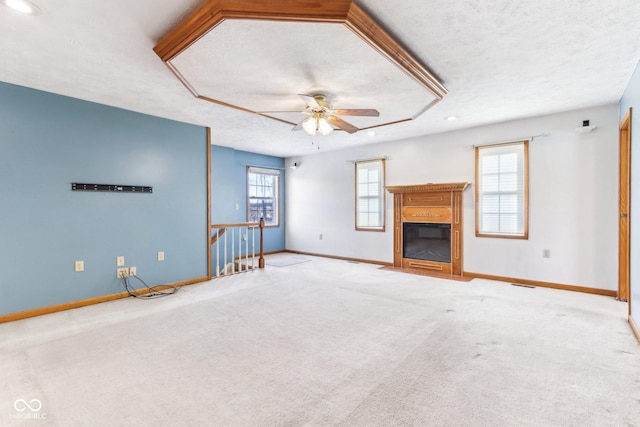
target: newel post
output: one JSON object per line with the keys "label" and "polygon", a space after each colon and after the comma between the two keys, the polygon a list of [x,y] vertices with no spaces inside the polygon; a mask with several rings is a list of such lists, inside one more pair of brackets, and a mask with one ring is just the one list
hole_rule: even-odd
{"label": "newel post", "polygon": [[260,236],[260,246],[259,261],[258,265],[260,269],[265,267],[264,252],[264,246],[263,241],[265,222],[263,218],[261,218],[259,222]]}

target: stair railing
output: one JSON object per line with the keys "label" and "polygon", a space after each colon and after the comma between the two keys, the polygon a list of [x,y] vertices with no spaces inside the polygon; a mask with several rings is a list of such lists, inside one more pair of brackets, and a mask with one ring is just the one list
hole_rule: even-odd
{"label": "stair railing", "polygon": [[[212,234],[210,238],[210,244],[215,246],[215,277],[245,272],[250,271],[255,269],[256,254],[256,247],[258,247],[258,268],[264,268],[264,247],[263,240],[264,220],[262,219],[257,223],[243,223],[211,224]],[[256,241],[256,230],[259,230],[258,243]]]}

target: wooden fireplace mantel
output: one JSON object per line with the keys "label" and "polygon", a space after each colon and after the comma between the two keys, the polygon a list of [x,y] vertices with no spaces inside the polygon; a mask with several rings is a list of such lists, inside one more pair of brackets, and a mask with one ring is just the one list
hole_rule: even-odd
{"label": "wooden fireplace mantel", "polygon": [[456,191],[464,191],[470,183],[466,182],[462,182],[460,183],[443,183],[435,184],[431,183],[419,185],[394,186],[390,186],[384,187],[391,193],[403,193],[426,192]]}
{"label": "wooden fireplace mantel", "polygon": [[[470,184],[466,182],[457,182],[455,183],[432,183],[417,185],[395,186],[386,186],[387,190],[394,195],[394,268],[419,269],[435,273],[463,276],[463,228],[462,216],[463,212],[462,193]],[[451,262],[447,263],[427,260],[420,260],[404,257],[403,244],[403,237],[404,223],[423,223],[450,224],[451,234]]]}

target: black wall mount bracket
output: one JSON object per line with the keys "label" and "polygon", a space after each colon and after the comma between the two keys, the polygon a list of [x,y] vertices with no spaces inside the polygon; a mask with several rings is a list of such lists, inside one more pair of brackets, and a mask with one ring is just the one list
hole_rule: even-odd
{"label": "black wall mount bracket", "polygon": [[71,187],[72,191],[79,191],[102,192],[117,192],[140,193],[153,193],[153,187],[149,186],[124,185],[108,184],[77,183],[71,183]]}

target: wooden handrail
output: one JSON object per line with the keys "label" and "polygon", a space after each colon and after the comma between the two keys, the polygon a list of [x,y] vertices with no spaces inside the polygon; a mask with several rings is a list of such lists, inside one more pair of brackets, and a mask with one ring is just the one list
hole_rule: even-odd
{"label": "wooden handrail", "polygon": [[259,222],[255,223],[251,222],[246,222],[244,223],[233,223],[213,224],[211,225],[211,229],[218,228],[241,227],[248,227],[252,228],[261,226]]}
{"label": "wooden handrail", "polygon": [[210,245],[212,245],[226,232],[226,228],[222,228],[222,230],[218,230],[215,236],[212,236],[210,239]]}

